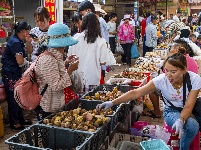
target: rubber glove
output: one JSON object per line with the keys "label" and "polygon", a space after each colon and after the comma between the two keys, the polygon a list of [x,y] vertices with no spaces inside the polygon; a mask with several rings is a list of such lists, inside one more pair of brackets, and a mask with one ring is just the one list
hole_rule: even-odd
{"label": "rubber glove", "polygon": [[179,139],[181,139],[183,135],[183,127],[184,123],[180,118],[176,120],[172,127],[172,129],[175,129],[176,130],[176,134],[179,134]]}
{"label": "rubber glove", "polygon": [[97,110],[103,109],[106,110],[112,107],[113,105],[112,101],[108,101],[110,102],[105,102],[101,104],[98,104],[96,107]]}

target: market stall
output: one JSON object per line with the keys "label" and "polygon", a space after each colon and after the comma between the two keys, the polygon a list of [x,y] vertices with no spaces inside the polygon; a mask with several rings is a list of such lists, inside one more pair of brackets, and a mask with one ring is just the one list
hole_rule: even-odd
{"label": "market stall", "polygon": [[[134,149],[138,150],[157,149],[169,150],[172,146],[173,150],[178,150],[178,136],[173,135],[172,129],[171,131],[162,119],[161,125],[157,124],[156,120],[147,121],[149,119],[143,117],[139,121],[139,116],[146,100],[146,96],[138,99],[134,99],[126,103],[116,105],[106,110],[97,110],[96,106],[106,101],[111,101],[129,91],[145,85],[153,78],[159,75],[163,71],[162,68],[164,59],[169,52],[169,47],[165,44],[160,44],[155,48],[153,52],[147,52],[145,57],[139,57],[136,61],[134,65],[116,74],[114,74],[107,80],[105,84],[100,85],[84,95],[79,99],[74,99],[72,100],[56,112],[50,115],[43,120],[31,126],[11,137],[5,141],[9,146],[10,149],[66,149],[95,150],[102,149],[116,150]],[[195,148],[199,140],[199,132],[195,139],[192,143],[192,147]]]}

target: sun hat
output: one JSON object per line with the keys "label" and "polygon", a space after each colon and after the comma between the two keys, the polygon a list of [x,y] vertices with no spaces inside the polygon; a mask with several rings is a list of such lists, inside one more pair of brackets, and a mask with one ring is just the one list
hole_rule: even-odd
{"label": "sun hat", "polygon": [[126,16],[125,14],[123,20],[128,19],[130,19],[131,21],[130,15],[126,14]]}
{"label": "sun hat", "polygon": [[47,35],[40,38],[39,41],[39,45],[46,45],[48,47],[56,48],[65,47],[77,44],[78,42],[77,40],[72,37],[71,37],[69,29],[67,25],[60,23],[55,23],[51,25],[48,30]]}
{"label": "sun hat", "polygon": [[100,4],[93,4],[95,8],[95,11],[100,12],[101,12],[101,13],[106,15],[107,13],[102,9]]}

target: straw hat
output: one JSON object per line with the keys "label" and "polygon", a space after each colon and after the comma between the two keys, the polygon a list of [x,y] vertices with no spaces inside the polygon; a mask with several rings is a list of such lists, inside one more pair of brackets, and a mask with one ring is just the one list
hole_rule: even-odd
{"label": "straw hat", "polygon": [[67,25],[60,23],[56,23],[52,25],[51,25],[48,30],[47,35],[45,36],[40,39],[41,43],[42,44],[48,46],[46,47],[58,48],[65,47],[77,44],[78,42],[77,40],[72,37],[71,37],[69,29]]}
{"label": "straw hat", "polygon": [[93,4],[95,8],[95,11],[100,12],[101,12],[101,13],[106,15],[107,13],[102,9],[100,4]]}

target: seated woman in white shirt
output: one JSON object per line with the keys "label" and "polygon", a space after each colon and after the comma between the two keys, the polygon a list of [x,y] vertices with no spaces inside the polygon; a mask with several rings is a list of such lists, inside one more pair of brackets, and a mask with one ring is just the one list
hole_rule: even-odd
{"label": "seated woman in white shirt", "polygon": [[[199,91],[201,88],[201,78],[199,75],[189,71],[187,71],[187,63],[186,58],[182,53],[177,53],[168,57],[164,62],[165,73],[161,74],[153,79],[144,86],[137,89],[132,90],[128,92],[114,100],[109,102],[105,102],[101,104],[97,105],[97,109],[107,109],[113,106],[118,104],[127,102],[131,100],[136,99],[143,96],[151,93],[156,90],[160,90],[162,94],[164,101],[165,106],[163,115],[164,119],[168,126],[169,126],[176,130],[176,134],[179,134],[180,142],[180,150],[188,150],[192,141],[197,134],[199,130],[199,124],[201,121],[201,119],[197,117],[195,118],[191,117],[192,111],[196,102]],[[189,76],[191,81],[192,88],[189,93],[187,86],[183,87],[183,83],[187,76]],[[186,92],[185,103],[183,100],[183,91],[186,87]],[[181,108],[178,110],[174,107]]]}

